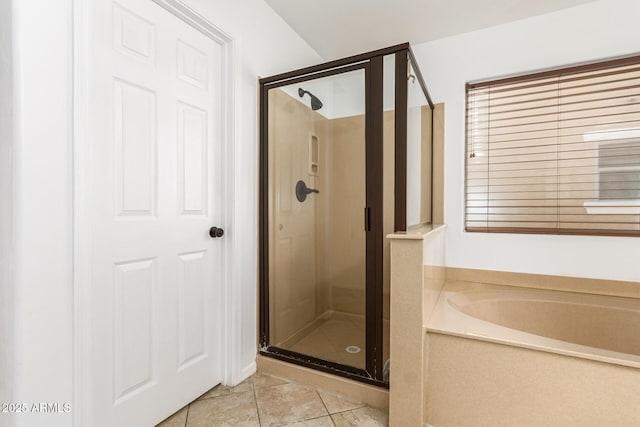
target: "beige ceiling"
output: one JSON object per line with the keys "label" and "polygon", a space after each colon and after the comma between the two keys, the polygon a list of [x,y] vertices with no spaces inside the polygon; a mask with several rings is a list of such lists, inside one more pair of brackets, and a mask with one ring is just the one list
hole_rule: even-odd
{"label": "beige ceiling", "polygon": [[282,18],[326,60],[333,59],[408,41],[415,44],[484,28],[587,3],[595,0],[324,0],[265,0]]}

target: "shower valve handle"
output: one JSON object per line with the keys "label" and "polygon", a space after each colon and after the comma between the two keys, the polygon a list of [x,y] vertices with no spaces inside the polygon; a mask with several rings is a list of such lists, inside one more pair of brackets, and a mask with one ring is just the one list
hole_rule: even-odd
{"label": "shower valve handle", "polygon": [[308,194],[313,193],[319,193],[319,190],[307,187],[305,182],[303,180],[299,180],[296,185],[295,190],[296,197],[299,202],[303,202],[305,201]]}

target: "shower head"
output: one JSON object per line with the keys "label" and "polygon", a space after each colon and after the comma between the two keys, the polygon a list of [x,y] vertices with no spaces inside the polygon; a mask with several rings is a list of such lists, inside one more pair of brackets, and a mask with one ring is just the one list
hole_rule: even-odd
{"label": "shower head", "polygon": [[298,88],[298,93],[300,97],[303,97],[305,93],[309,95],[311,100],[311,107],[313,111],[318,110],[323,107],[323,103],[314,95],[310,92],[302,89],[303,88]]}

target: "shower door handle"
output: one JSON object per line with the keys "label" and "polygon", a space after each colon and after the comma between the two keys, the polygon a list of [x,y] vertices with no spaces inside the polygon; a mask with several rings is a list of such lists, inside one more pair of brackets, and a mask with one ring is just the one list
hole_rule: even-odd
{"label": "shower door handle", "polygon": [[365,232],[367,232],[371,230],[370,225],[370,208],[366,207],[364,209],[364,228]]}

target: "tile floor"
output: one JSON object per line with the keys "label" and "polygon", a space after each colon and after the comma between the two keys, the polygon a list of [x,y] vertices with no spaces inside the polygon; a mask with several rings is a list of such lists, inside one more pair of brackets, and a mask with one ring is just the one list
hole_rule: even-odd
{"label": "tile floor", "polygon": [[340,427],[352,426],[373,427],[388,425],[388,416],[386,412],[314,387],[296,383],[264,374],[258,373],[235,387],[217,386],[161,423],[156,427],[174,427],[253,426]]}

